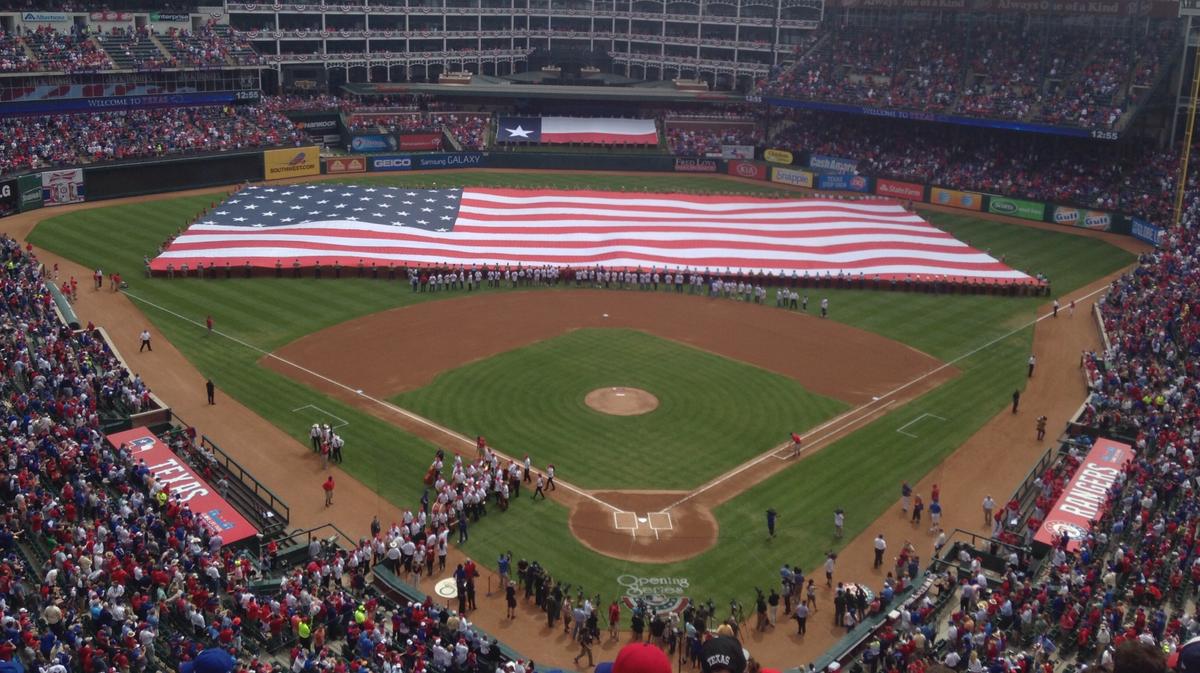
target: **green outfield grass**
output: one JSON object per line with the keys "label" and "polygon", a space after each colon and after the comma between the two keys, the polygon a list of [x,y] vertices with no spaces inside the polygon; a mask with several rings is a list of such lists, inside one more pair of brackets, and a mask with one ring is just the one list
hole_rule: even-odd
{"label": "green outfield grass", "polygon": [[[515,456],[532,455],[540,465],[552,463],[563,477],[583,488],[682,489],[693,488],[784,441],[791,430],[803,431],[847,407],[841,402],[808,392],[792,379],[637,331],[622,329],[583,329],[445,372],[428,386],[393,397],[395,403],[470,436],[483,435],[502,452]],[[651,413],[624,417],[599,413],[584,404],[585,395],[595,389],[614,386],[643,388],[657,397],[661,405]]]}
{"label": "green outfield grass", "polygon": [[[848,513],[845,539],[853,537],[895,500],[898,481],[919,479],[1006,405],[1013,389],[1024,386],[1023,370],[1033,331],[1024,328],[956,364],[963,371],[957,378],[730,501],[717,510],[722,539],[716,548],[687,562],[661,565],[631,564],[595,555],[581,546],[566,529],[566,510],[550,501],[533,504],[523,497],[503,515],[490,516],[472,529],[467,552],[488,564],[503,550],[540,561],[564,579],[611,596],[619,574],[689,577],[695,598],[751,598],[753,585],[766,586],[784,561],[815,569],[826,551],[838,545],[831,535],[832,509],[842,506]],[[312,279],[143,280],[142,255],[154,255],[159,244],[217,198],[191,197],[78,211],[45,221],[30,236],[35,245],[129,279],[130,293],[200,322],[211,313],[219,329],[268,351],[311,332],[363,314],[458,293],[411,294],[403,283],[353,279],[316,281]],[[406,508],[416,503],[432,447],[386,423],[257,365],[261,353],[223,340],[205,338],[201,327],[148,307],[146,317],[224,391],[304,443],[310,421],[290,411],[311,403],[348,420],[346,470],[388,499]],[[956,359],[1026,324],[1045,299],[839,291],[810,295],[831,298],[831,318],[887,335],[944,360]],[[1003,255],[1015,268],[1048,274],[1057,294],[1069,291],[1131,262],[1132,256],[1102,242],[1065,233],[983,221],[969,216],[935,213],[928,219],[973,246]],[[455,185],[770,193],[771,187],[695,176],[507,173],[464,173],[364,176],[342,181],[412,186]],[[763,536],[763,512],[769,505],[782,513],[780,537],[768,543]],[[948,421],[923,420],[911,427],[916,439],[894,432],[923,413],[937,414]],[[111,330],[140,331],[141,325],[105,325]]]}

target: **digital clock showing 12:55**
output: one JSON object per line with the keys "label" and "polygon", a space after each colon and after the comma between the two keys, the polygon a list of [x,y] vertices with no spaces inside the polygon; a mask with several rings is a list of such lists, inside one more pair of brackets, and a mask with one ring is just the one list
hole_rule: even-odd
{"label": "digital clock showing 12:55", "polygon": [[1091,138],[1095,139],[1110,140],[1114,141],[1119,140],[1119,131],[1092,130],[1091,133]]}

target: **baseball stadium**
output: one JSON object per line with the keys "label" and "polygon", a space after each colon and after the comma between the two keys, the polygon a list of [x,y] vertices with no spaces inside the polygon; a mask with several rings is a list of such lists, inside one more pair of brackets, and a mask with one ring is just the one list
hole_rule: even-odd
{"label": "baseball stadium", "polygon": [[1193,0],[282,0],[271,2],[0,0],[0,197],[3,519],[0,523],[0,673],[525,673],[598,670],[602,673],[1119,673],[1200,672],[1200,371],[1200,176],[1190,157],[1200,85],[1200,5]]}

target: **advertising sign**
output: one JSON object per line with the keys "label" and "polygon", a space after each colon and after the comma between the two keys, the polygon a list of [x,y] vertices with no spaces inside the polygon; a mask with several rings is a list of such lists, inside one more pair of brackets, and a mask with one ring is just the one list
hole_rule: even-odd
{"label": "advertising sign", "polygon": [[483,154],[476,152],[464,152],[460,153],[434,153],[413,155],[416,169],[434,169],[476,167],[483,165]]}
{"label": "advertising sign", "polygon": [[56,13],[30,12],[21,14],[22,22],[34,24],[61,23],[67,23],[71,22],[71,18],[68,14]]}
{"label": "advertising sign", "polygon": [[894,197],[896,198],[915,201],[923,201],[925,186],[920,184],[884,179],[876,179],[874,193],[878,195]]}
{"label": "advertising sign", "polygon": [[788,165],[793,163],[794,157],[791,151],[776,149],[766,149],[764,152],[764,159],[769,162],[774,163]]}
{"label": "advertising sign", "polygon": [[676,158],[674,164],[674,171],[681,172],[713,173],[717,172],[717,162],[710,159]]}
{"label": "advertising sign", "polygon": [[150,19],[153,22],[162,22],[185,23],[190,22],[190,15],[185,13],[173,13],[151,12]]}
{"label": "advertising sign", "polygon": [[1102,437],[1097,440],[1076,473],[1035,534],[1034,540],[1049,545],[1054,545],[1065,534],[1069,536],[1067,552],[1072,552],[1079,548],[1079,540],[1086,536],[1090,522],[1098,520],[1103,514],[1107,505],[1107,494],[1125,465],[1132,459],[1134,453],[1131,445]]}
{"label": "advertising sign", "polygon": [[1045,204],[1026,200],[996,196],[989,196],[988,212],[998,214],[1038,221],[1043,221],[1045,214]]}
{"label": "advertising sign", "polygon": [[275,150],[268,150],[263,153],[264,165],[264,178],[268,180],[314,175],[320,175],[320,167],[319,148],[315,146]]}
{"label": "advertising sign", "polygon": [[85,198],[83,169],[66,169],[68,170],[49,171],[41,173],[42,197],[45,206],[52,206],[81,202]]}
{"label": "advertising sign", "polygon": [[43,207],[43,198],[42,181],[40,176],[36,174],[21,175],[17,180],[19,191],[19,209],[23,212]]}
{"label": "advertising sign", "polygon": [[100,22],[127,22],[132,21],[132,14],[127,12],[107,11],[100,11],[96,12],[91,12],[89,16],[91,21]]}
{"label": "advertising sign", "polygon": [[254,536],[258,531],[187,464],[165,444],[146,429],[142,427],[109,435],[107,439],[115,446],[126,445],[135,461],[144,460],[149,470],[159,482],[167,487],[168,496],[176,497],[199,518],[211,534],[220,534],[226,545]]}
{"label": "advertising sign", "polygon": [[1107,212],[1058,206],[1053,209],[1053,219],[1055,223],[1099,231],[1109,231],[1112,227],[1112,216]]}
{"label": "advertising sign", "polygon": [[969,210],[980,211],[982,207],[982,195],[977,193],[954,190],[933,186],[930,197],[930,203]]}
{"label": "advertising sign", "polygon": [[830,173],[816,174],[816,188],[843,191],[866,192],[870,190],[870,179],[864,176],[846,174]]}
{"label": "advertising sign", "polygon": [[18,180],[14,179],[0,181],[0,216],[5,216],[18,211],[20,198]]}
{"label": "advertising sign", "polygon": [[338,132],[340,123],[339,116],[335,113],[288,113],[287,115],[297,129],[302,130],[310,135],[317,136]]}
{"label": "advertising sign", "polygon": [[145,108],[202,105],[247,104],[258,103],[262,92],[251,90],[214,92],[184,92],[171,94],[137,95],[82,98],[71,98],[40,100],[25,100],[0,103],[0,117],[37,114],[97,111],[114,111]]}
{"label": "advertising sign", "polygon": [[325,165],[327,174],[335,174],[362,173],[366,171],[366,164],[364,158],[335,158],[326,160]]}
{"label": "advertising sign", "polygon": [[762,180],[767,180],[767,167],[761,164],[757,164],[751,161],[741,160],[732,160],[727,163],[727,171],[729,175]]}
{"label": "advertising sign", "polygon": [[1163,231],[1162,229],[1140,218],[1131,218],[1131,235],[1138,239],[1156,246],[1159,244]]}
{"label": "advertising sign", "polygon": [[387,171],[410,170],[413,168],[413,161],[411,156],[379,156],[370,158],[369,171]]}
{"label": "advertising sign", "polygon": [[852,159],[844,158],[814,154],[810,156],[808,164],[811,169],[837,173],[854,174],[857,170],[858,160]]}
{"label": "advertising sign", "polygon": [[720,157],[724,159],[737,159],[754,160],[754,147],[750,145],[721,145]]}
{"label": "advertising sign", "polygon": [[389,151],[394,151],[398,149],[398,145],[395,136],[379,134],[364,134],[353,136],[348,148],[350,151],[362,153]]}
{"label": "advertising sign", "polygon": [[810,188],[814,188],[814,174],[809,171],[777,167],[773,167],[771,173],[771,181],[784,184],[801,187]]}
{"label": "advertising sign", "polygon": [[437,150],[442,149],[443,135],[440,133],[406,133],[397,135],[398,141],[398,149],[410,151]]}

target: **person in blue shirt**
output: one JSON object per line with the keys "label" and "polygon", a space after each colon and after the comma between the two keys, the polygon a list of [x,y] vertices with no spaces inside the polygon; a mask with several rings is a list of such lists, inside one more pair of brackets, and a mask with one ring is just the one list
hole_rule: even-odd
{"label": "person in blue shirt", "polygon": [[778,516],[777,512],[772,507],[766,511],[766,520],[769,537],[774,538],[775,534],[776,520]]}

